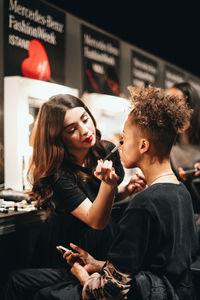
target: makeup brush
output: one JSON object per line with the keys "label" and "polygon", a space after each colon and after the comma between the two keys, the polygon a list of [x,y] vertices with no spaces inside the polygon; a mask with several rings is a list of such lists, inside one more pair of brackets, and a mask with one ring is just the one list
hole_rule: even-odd
{"label": "makeup brush", "polygon": [[120,141],[106,156],[103,160],[103,162],[109,158],[111,154],[112,155],[119,147],[119,146],[123,144],[123,141]]}

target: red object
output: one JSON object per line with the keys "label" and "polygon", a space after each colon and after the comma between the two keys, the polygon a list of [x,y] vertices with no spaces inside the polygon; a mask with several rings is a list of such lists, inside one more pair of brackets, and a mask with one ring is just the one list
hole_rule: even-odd
{"label": "red object", "polygon": [[115,80],[107,79],[107,82],[109,87],[111,91],[113,91],[114,94],[118,96],[120,95],[120,88],[119,84],[114,81]]}
{"label": "red object", "polygon": [[50,79],[51,73],[48,57],[45,49],[42,43],[38,40],[35,39],[30,41],[29,46],[28,52],[29,56],[25,58],[21,65],[22,72],[25,77],[41,80],[46,81]]}
{"label": "red object", "polygon": [[93,136],[91,134],[90,136],[86,138],[83,142],[89,143],[93,140]]}
{"label": "red object", "polygon": [[99,88],[98,90],[98,86],[94,79],[92,75],[92,73],[90,69],[86,69],[85,72],[88,77],[89,80],[92,86],[96,93],[97,91],[98,93]]}

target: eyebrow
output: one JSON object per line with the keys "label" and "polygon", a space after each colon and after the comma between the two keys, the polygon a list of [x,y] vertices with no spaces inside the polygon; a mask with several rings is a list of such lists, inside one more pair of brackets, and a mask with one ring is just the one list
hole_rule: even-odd
{"label": "eyebrow", "polygon": [[[65,126],[64,129],[64,130],[69,127],[72,126],[74,126],[78,123],[76,122],[72,123],[71,123]],[[87,114],[86,110],[80,117],[81,120],[83,118],[85,114]]]}

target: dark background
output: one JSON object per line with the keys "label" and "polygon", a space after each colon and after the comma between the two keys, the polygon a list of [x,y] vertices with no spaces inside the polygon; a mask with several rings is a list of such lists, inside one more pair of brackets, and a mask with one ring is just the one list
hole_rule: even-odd
{"label": "dark background", "polygon": [[200,77],[200,65],[199,61],[200,51],[200,15],[198,6],[198,1],[161,1],[157,2],[153,1],[131,0],[127,1],[115,0],[109,0],[105,1],[97,0],[90,1],[62,0],[49,0],[45,2],[51,3],[84,20],[120,38],[121,39],[177,66]]}

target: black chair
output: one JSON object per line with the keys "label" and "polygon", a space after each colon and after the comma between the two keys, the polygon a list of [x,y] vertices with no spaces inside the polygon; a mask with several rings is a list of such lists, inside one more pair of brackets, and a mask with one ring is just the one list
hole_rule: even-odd
{"label": "black chair", "polygon": [[193,205],[195,213],[200,213],[200,178],[196,178],[196,179],[191,180],[191,188],[194,196],[192,197],[193,203]]}

